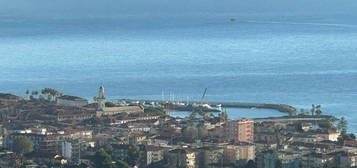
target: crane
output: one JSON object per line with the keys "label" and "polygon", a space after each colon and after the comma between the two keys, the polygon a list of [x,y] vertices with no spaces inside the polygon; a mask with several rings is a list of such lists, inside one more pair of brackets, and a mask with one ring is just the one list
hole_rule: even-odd
{"label": "crane", "polygon": [[204,92],[201,98],[201,102],[200,102],[202,106],[203,102],[203,101],[207,92],[207,88],[205,88]]}

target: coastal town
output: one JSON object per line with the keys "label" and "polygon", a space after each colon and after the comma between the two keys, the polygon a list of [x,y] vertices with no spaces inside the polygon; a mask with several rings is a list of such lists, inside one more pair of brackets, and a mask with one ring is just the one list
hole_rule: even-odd
{"label": "coastal town", "polygon": [[[100,86],[98,93],[91,101],[80,97],[64,94],[54,89],[46,88],[39,91],[26,91],[26,96],[22,97],[12,94],[0,93],[0,168],[129,168],[133,167],[142,168],[287,168],[344,168],[357,167],[357,143],[355,135],[348,132],[348,124],[346,119],[324,114],[320,105],[314,105],[308,110],[299,110],[289,105],[273,104],[256,105],[252,104],[225,104],[197,102],[191,103],[181,103],[162,100],[158,101],[138,100],[111,100],[106,98],[104,87]],[[262,108],[275,109],[283,113],[281,117],[231,119],[222,108],[233,106],[247,108]],[[187,110],[193,112],[188,117],[174,117],[168,114],[173,113],[177,110]]]}

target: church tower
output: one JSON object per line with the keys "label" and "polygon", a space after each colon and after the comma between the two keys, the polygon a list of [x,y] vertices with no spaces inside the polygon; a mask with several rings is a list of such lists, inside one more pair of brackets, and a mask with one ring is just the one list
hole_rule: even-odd
{"label": "church tower", "polygon": [[105,102],[106,100],[104,92],[104,87],[102,86],[100,86],[99,90],[98,97],[96,97],[96,101],[98,105],[98,110],[103,110],[105,107]]}

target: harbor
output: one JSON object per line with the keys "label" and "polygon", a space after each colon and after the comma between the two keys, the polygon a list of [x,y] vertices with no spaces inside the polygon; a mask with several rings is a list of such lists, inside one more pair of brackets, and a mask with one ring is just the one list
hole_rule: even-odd
{"label": "harbor", "polygon": [[177,112],[184,111],[191,111],[195,109],[201,109],[208,112],[221,112],[225,110],[223,109],[248,109],[255,110],[253,109],[269,110],[273,110],[290,115],[295,115],[297,111],[295,107],[285,104],[256,103],[238,102],[227,102],[215,101],[202,103],[202,101],[193,101],[184,103],[182,102],[177,102],[161,100],[151,100],[143,99],[139,100],[129,99],[124,99],[122,100],[116,100],[116,102],[128,102],[132,104],[147,104],[155,106],[162,106],[167,111],[172,112],[179,111]]}

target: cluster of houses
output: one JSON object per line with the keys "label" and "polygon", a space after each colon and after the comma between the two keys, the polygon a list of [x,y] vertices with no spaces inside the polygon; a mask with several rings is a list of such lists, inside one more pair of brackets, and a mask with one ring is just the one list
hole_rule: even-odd
{"label": "cluster of houses", "polygon": [[[128,167],[185,167],[189,168],[224,167],[291,168],[306,168],[331,167],[335,165],[342,167],[357,167],[357,142],[353,140],[347,141],[339,141],[340,132],[334,130],[319,128],[313,123],[303,123],[298,121],[288,122],[256,121],[249,119],[230,120],[221,116],[215,116],[199,118],[177,118],[166,115],[154,115],[144,109],[147,107],[138,103],[123,103],[108,107],[104,92],[104,87],[100,87],[98,96],[94,98],[95,102],[91,104],[85,99],[79,97],[65,95],[57,98],[55,102],[37,99],[27,99],[12,95],[0,96],[0,145],[3,149],[0,153],[0,167],[24,167],[62,167],[67,166],[96,167],[95,158],[97,152],[103,150],[110,156],[113,161],[122,161],[127,163]],[[19,155],[13,152],[14,144],[19,137],[25,137],[33,142],[33,151],[24,155]],[[30,160],[24,165],[13,160]]]}

